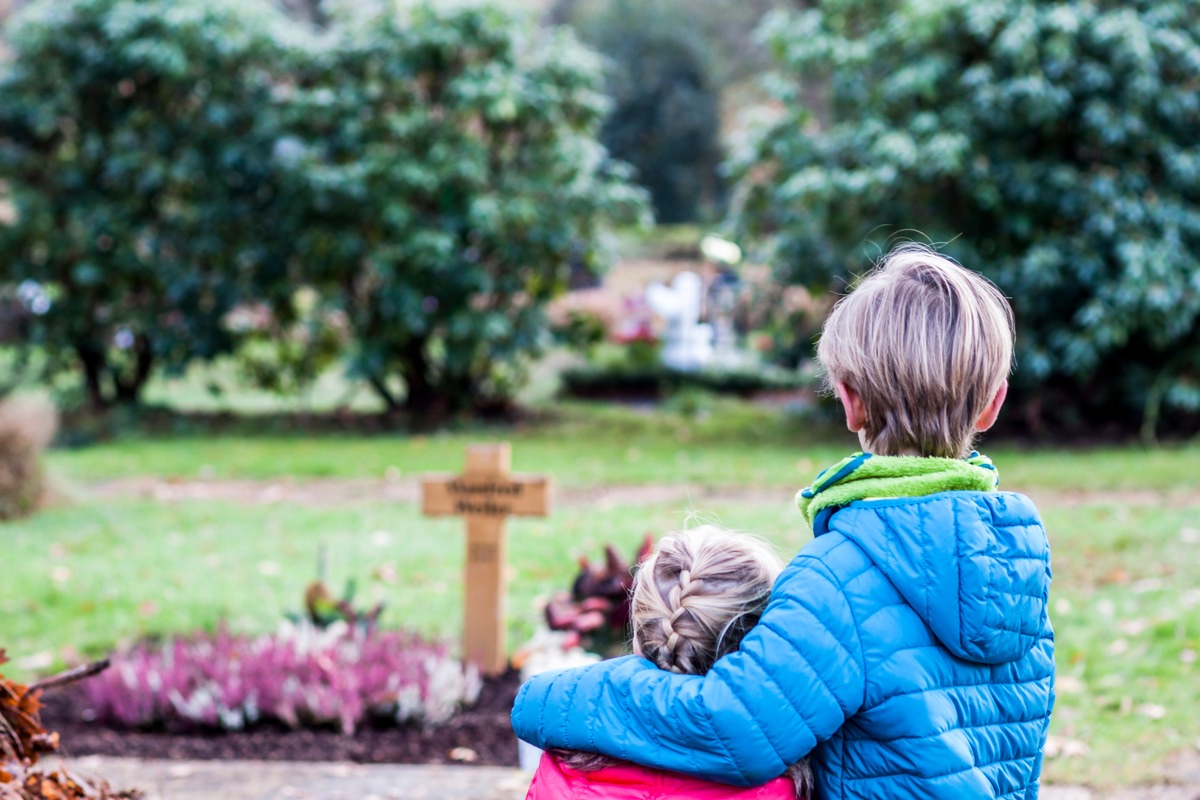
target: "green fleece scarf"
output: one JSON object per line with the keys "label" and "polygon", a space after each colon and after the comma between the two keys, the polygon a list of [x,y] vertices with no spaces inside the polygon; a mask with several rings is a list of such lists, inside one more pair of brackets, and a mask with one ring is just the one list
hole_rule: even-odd
{"label": "green fleece scarf", "polygon": [[817,517],[825,510],[833,511],[854,501],[870,498],[894,498],[923,496],[946,491],[995,491],[999,485],[999,476],[989,457],[973,452],[965,459],[905,456],[878,456],[867,453],[858,453],[822,471],[811,485],[797,493],[796,502],[803,516],[815,530]]}

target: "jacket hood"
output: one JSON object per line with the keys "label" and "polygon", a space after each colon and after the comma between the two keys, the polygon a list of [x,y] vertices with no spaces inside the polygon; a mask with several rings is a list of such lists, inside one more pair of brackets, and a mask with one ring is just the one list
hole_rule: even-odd
{"label": "jacket hood", "polygon": [[912,498],[857,501],[833,514],[828,529],[846,536],[868,555],[948,650],[957,657],[977,663],[1002,664],[1018,660],[1029,652],[1046,624],[1051,576],[1048,541],[1039,515],[1029,499],[1017,493],[957,491]]}

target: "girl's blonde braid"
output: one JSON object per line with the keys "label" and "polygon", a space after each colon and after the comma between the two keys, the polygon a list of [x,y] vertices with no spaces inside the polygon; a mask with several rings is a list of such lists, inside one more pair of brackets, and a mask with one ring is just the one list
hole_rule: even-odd
{"label": "girl's blonde braid", "polygon": [[[683,569],[678,572],[678,577],[668,591],[663,616],[656,618],[663,638],[660,644],[656,640],[655,656],[652,660],[662,669],[682,674],[699,674],[702,670],[697,669],[697,643],[695,639],[699,632],[690,614],[687,601],[691,594],[701,588],[701,581],[692,579],[690,569]],[[658,639],[645,630],[644,635],[652,639]]]}

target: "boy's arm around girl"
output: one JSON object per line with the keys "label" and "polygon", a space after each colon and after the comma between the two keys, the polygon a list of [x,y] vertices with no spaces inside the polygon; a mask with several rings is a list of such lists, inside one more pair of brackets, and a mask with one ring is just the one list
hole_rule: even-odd
{"label": "boy's arm around girl", "polygon": [[1027,497],[1015,493],[952,491],[922,497],[866,500],[842,509],[779,577],[766,611],[735,653],[720,658],[705,676],[673,675],[640,658],[617,659],[579,670],[535,676],[519,692],[512,719],[517,736],[540,746],[590,751],[735,785],[757,785],[775,777],[815,749],[813,766],[820,797],[918,797],[930,800],[1036,799],[1054,692],[1053,634],[1047,613],[1050,578],[1050,548],[1037,511]]}
{"label": "boy's arm around girl", "polygon": [[[682,676],[661,670],[643,659],[630,656],[567,673],[552,673],[527,682],[518,696],[511,721],[520,738],[557,747],[603,753],[649,765],[722,782],[749,786],[761,784],[779,775],[830,736],[862,705],[864,690],[863,655],[847,599],[828,567],[815,557],[801,553],[781,576],[762,620],[743,639],[740,650],[719,660],[705,676]],[[676,733],[672,739],[662,736],[664,725]]]}

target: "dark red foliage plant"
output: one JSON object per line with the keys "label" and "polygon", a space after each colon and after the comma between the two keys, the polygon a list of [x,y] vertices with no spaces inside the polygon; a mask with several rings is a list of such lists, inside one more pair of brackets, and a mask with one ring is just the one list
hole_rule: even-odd
{"label": "dark red foliage plant", "polygon": [[613,657],[628,652],[630,609],[630,595],[637,566],[654,550],[654,537],[647,533],[631,563],[623,559],[612,545],[605,546],[605,561],[594,565],[586,556],[580,559],[580,569],[569,592],[561,592],[552,597],[545,607],[546,621],[551,630],[573,632],[578,641],[568,642],[605,657]]}

